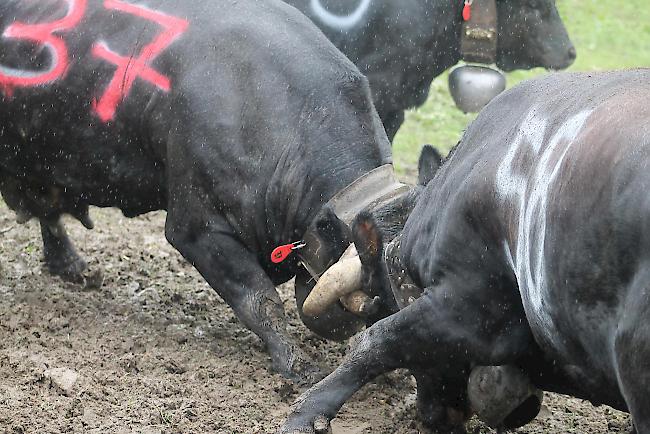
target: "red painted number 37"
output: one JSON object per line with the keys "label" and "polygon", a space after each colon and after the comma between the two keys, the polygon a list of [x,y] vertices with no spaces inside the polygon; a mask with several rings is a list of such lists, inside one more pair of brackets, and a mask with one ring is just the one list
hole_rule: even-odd
{"label": "red painted number 37", "polygon": [[[93,102],[93,111],[102,121],[107,122],[113,119],[119,103],[128,96],[135,80],[139,78],[166,92],[171,91],[171,83],[169,78],[150,67],[151,62],[183,33],[187,30],[189,23],[185,20],[143,7],[127,3],[121,0],[104,0],[103,4],[106,9],[118,11],[154,22],[162,28],[161,32],[135,56],[123,56],[115,52],[103,42],[94,43],[91,54],[116,66],[115,73],[99,99]],[[37,24],[28,24],[16,22],[6,28],[2,36],[8,38],[27,40],[41,45],[49,51],[51,60],[49,68],[45,71],[33,71],[19,70],[0,66],[0,87],[9,95],[15,87],[31,87],[49,84],[61,79],[65,74],[69,66],[69,55],[67,46],[60,34],[75,28],[84,17],[87,6],[87,0],[61,0],[67,2],[68,8],[66,16],[56,21]]]}

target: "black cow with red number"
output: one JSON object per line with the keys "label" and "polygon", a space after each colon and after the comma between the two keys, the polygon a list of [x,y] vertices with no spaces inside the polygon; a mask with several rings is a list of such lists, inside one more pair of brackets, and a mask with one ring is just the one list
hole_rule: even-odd
{"label": "black cow with red number", "polygon": [[293,256],[280,264],[271,263],[272,248],[297,240],[317,218],[328,219],[322,207],[332,196],[362,175],[391,161],[390,145],[372,103],[366,78],[303,15],[283,2],[272,0],[127,1],[123,0],[5,0],[0,7],[0,189],[7,203],[23,221],[33,217],[40,219],[47,267],[54,273],[75,278],[86,268],[59,222],[60,215],[69,213],[91,228],[88,206],[116,207],[129,217],[155,210],[167,210],[165,236],[233,309],[240,320],[266,343],[276,370],[293,379],[310,378],[319,372],[286,334],[283,306],[274,286],[289,279],[297,272],[298,262]]}

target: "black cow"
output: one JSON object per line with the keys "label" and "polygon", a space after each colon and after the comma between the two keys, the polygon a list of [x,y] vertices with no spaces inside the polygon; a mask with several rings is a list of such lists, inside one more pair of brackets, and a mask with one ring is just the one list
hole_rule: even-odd
{"label": "black cow", "polygon": [[[379,374],[404,366],[417,372],[419,406],[423,419],[443,432],[464,432],[462,422],[469,413],[467,392],[469,372],[476,366],[510,365],[521,368],[538,388],[569,394],[630,412],[638,433],[650,433],[650,325],[650,200],[647,192],[650,185],[650,69],[605,73],[555,74],[520,85],[491,102],[469,128],[455,151],[422,193],[401,234],[387,247],[385,258],[371,215],[359,214],[354,231],[356,247],[361,254],[363,276],[368,287],[389,287],[389,278],[404,271],[414,285],[424,289],[420,298],[363,332],[344,362],[329,376],[298,399],[283,432],[311,432],[323,428],[355,391]],[[398,300],[403,289],[398,283],[391,286]]]}
{"label": "black cow", "polygon": [[0,9],[0,186],[7,203],[25,219],[34,216],[41,220],[45,257],[49,268],[60,274],[77,275],[85,266],[57,221],[67,212],[91,227],[87,206],[118,207],[129,218],[153,210],[167,210],[166,237],[236,312],[238,318],[267,344],[275,368],[290,378],[308,377],[317,371],[286,334],[283,306],[274,286],[295,276],[299,263],[294,255],[279,265],[271,262],[271,252],[276,246],[300,239],[311,224],[345,238],[344,226],[323,207],[330,198],[360,176],[391,162],[390,144],[373,107],[366,78],[302,14],[279,0],[203,0],[130,3],[124,0],[4,1]]}
{"label": "black cow", "polygon": [[[403,122],[405,109],[421,106],[426,101],[432,80],[461,60],[460,46],[463,0],[421,0],[413,1],[377,0],[285,0],[311,18],[337,47],[352,60],[369,80],[374,102],[391,141]],[[576,53],[556,8],[554,0],[497,0],[498,24],[497,66],[506,71],[538,67],[561,69],[568,67],[575,59]]]}

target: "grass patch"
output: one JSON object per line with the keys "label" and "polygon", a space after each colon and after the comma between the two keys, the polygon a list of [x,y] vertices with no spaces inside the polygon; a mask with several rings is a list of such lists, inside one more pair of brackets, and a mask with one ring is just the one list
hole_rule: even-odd
{"label": "grass patch", "polygon": [[[628,0],[624,1],[602,0],[558,0],[557,4],[578,54],[576,61],[568,70],[579,71],[604,70],[638,67],[650,67],[650,9],[647,0]],[[396,170],[401,175],[412,173],[416,166],[421,146],[428,143],[437,147],[441,152],[445,153],[456,144],[467,125],[475,118],[475,114],[463,114],[455,107],[447,88],[447,72],[434,80],[428,100],[422,107],[407,112],[405,123],[396,136],[393,147]],[[507,75],[508,88],[523,80],[547,73],[542,68],[528,71],[516,71]]]}

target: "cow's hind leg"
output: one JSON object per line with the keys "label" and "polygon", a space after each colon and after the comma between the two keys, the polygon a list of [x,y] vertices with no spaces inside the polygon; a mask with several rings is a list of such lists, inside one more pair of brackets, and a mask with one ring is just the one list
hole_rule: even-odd
{"label": "cow's hind leg", "polygon": [[[515,304],[503,305],[502,316],[495,315],[496,311],[482,310],[481,303],[467,298],[465,292],[439,289],[428,291],[411,305],[389,317],[378,322],[359,336],[354,347],[335,371],[300,397],[281,432],[285,433],[320,432],[335,415],[346,400],[366,383],[381,374],[402,367],[414,370],[436,369],[447,384],[466,384],[468,372],[472,363],[484,365],[500,365],[514,362],[529,345],[531,337],[526,322],[521,320],[523,314]],[[436,422],[444,432],[464,432],[462,420],[453,420],[453,415],[440,413],[438,408],[432,407],[437,413]],[[499,298],[498,294],[488,290],[475,293],[490,298]],[[458,396],[458,391],[444,391],[445,396]],[[467,306],[479,306],[470,312]]]}
{"label": "cow's hind leg", "polygon": [[84,281],[83,272],[87,269],[87,264],[85,260],[79,256],[69,238],[63,225],[60,220],[49,222],[41,219],[40,222],[43,245],[44,260],[48,270],[51,274],[59,276],[66,280],[80,283]]}
{"label": "cow's hind leg", "polygon": [[650,269],[646,272],[639,273],[630,291],[617,329],[614,350],[616,359],[619,383],[622,393],[632,417],[637,433],[642,434],[650,433],[650,324],[648,320],[650,316],[650,304],[647,293],[650,288]]}

